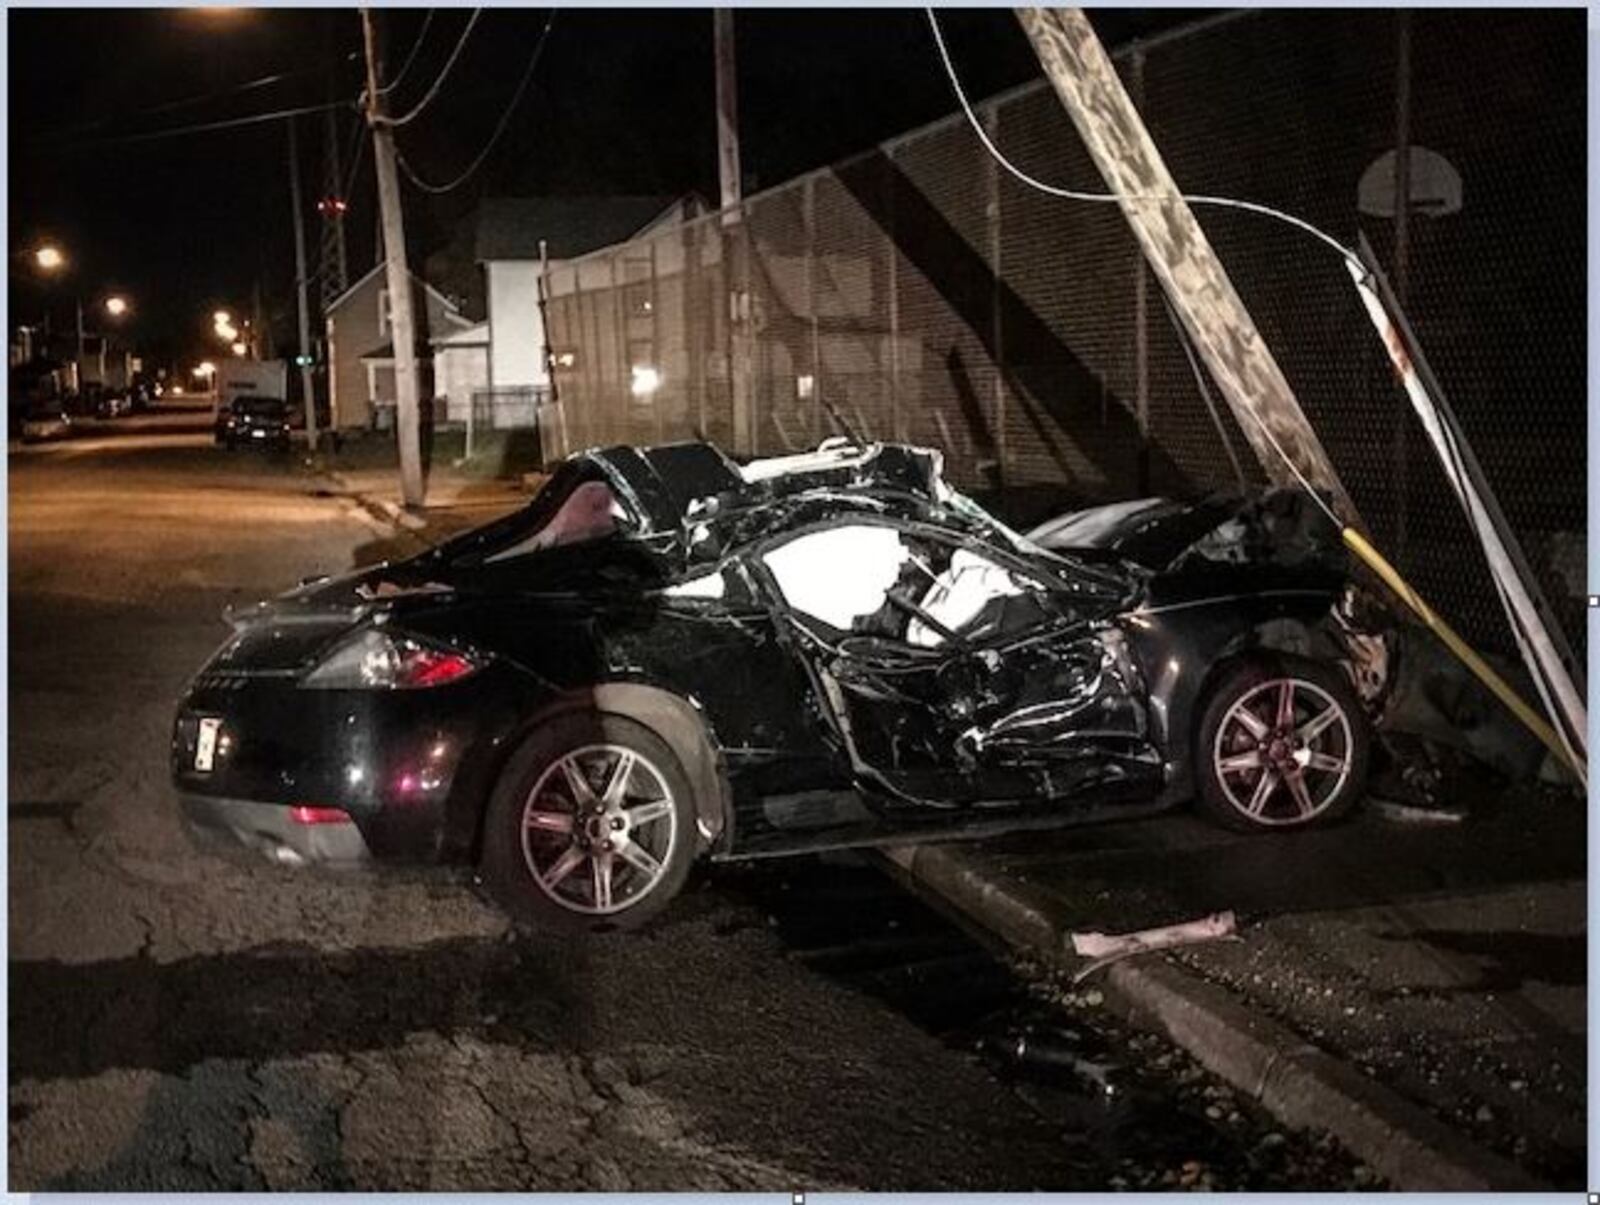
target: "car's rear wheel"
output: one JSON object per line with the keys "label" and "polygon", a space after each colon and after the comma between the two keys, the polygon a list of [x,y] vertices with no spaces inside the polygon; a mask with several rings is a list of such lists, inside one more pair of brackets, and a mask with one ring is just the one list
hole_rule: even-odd
{"label": "car's rear wheel", "polygon": [[1240,662],[1222,674],[1203,708],[1193,751],[1200,806],[1210,818],[1228,827],[1246,831],[1283,830],[1328,823],[1349,812],[1365,790],[1370,739],[1364,715],[1348,683],[1336,669],[1307,659],[1283,654],[1262,654]]}
{"label": "car's rear wheel", "polygon": [[482,866],[490,890],[516,921],[541,929],[588,930],[641,925],[663,909],[684,884],[696,853],[693,805],[687,778],[671,749],[651,729],[624,717],[599,712],[560,717],[534,731],[510,760],[493,793],[485,821]]}

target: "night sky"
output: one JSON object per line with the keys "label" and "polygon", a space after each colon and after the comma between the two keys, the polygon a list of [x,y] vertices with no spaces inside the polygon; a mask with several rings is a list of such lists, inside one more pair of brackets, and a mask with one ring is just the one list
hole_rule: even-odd
{"label": "night sky", "polygon": [[[357,10],[14,10],[9,11],[11,314],[13,323],[34,320],[47,300],[24,253],[48,238],[68,251],[73,271],[52,287],[57,322],[70,321],[71,299],[124,291],[134,300],[137,341],[159,363],[207,350],[211,310],[223,306],[245,314],[257,280],[277,338],[293,338],[293,251],[283,121],[153,140],[141,136],[189,125],[340,101],[334,115],[345,164],[357,139],[367,139],[352,106],[365,80]],[[482,196],[619,193],[717,195],[711,18],[708,10],[562,10],[535,74],[502,139],[479,172],[454,193],[432,199],[403,184],[409,250],[415,262],[445,243]],[[742,152],[747,190],[772,185],[955,110],[920,10],[740,10],[737,21]],[[522,75],[549,10],[486,9],[434,104],[397,134],[402,154],[429,180],[452,179],[483,147]],[[1037,62],[1009,9],[947,11],[942,18],[970,93],[981,97],[1038,76]],[[414,105],[441,68],[470,17],[466,9],[439,9],[391,104],[396,113]],[[352,278],[373,263],[376,207],[370,147],[364,149],[346,220]],[[318,232],[312,203],[323,190],[326,115],[299,117],[309,256],[315,272]],[[1103,37],[1113,44],[1205,15],[1141,10],[1094,12]],[[387,77],[399,70],[424,26],[425,9],[380,11]],[[288,78],[245,90],[237,86],[280,72]]]}

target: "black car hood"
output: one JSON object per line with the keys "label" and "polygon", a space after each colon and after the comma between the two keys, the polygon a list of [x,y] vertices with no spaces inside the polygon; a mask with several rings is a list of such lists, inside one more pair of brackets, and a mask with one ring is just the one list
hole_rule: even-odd
{"label": "black car hood", "polygon": [[1067,554],[1074,550],[1103,550],[1156,573],[1169,573],[1196,562],[1342,568],[1345,556],[1338,531],[1317,506],[1299,490],[1271,489],[1247,496],[1215,495],[1191,503],[1151,497],[1073,512],[1048,521],[1028,533],[1028,538],[1048,550]]}

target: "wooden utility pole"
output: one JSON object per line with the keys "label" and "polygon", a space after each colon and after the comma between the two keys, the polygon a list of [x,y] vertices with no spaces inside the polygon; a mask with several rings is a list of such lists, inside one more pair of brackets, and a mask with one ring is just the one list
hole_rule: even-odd
{"label": "wooden utility pole", "polygon": [[734,12],[728,8],[714,9],[714,46],[722,242],[722,265],[728,301],[729,332],[729,362],[734,452],[747,455],[754,452],[751,388],[751,305],[748,287],[748,232],[741,224],[742,186],[737,111],[737,93]]}
{"label": "wooden utility pole", "polygon": [[1177,187],[1085,14],[1079,9],[1020,8],[1015,11],[1053,87],[1130,224],[1152,267],[1271,481],[1293,485],[1295,475],[1273,447],[1274,442],[1308,483],[1330,494],[1334,507],[1348,524],[1360,520],[1332,464],[1216,254]]}
{"label": "wooden utility pole", "polygon": [[396,390],[398,438],[402,500],[407,509],[423,506],[424,488],[421,467],[418,389],[411,280],[407,262],[393,134],[386,114],[386,103],[379,89],[378,54],[372,9],[362,8],[367,74],[367,119],[372,132],[388,289]]}
{"label": "wooden utility pole", "polygon": [[305,242],[295,119],[291,116],[288,120],[288,146],[290,187],[296,262],[296,285],[298,316],[298,362],[301,376],[308,449],[314,454],[319,446],[313,375],[309,350],[308,289]]}

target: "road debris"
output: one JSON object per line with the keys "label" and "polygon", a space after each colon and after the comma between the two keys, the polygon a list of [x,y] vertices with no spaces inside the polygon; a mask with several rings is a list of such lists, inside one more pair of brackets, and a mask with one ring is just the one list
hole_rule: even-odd
{"label": "road debris", "polygon": [[1110,935],[1098,932],[1070,934],[1073,950],[1078,956],[1093,960],[1074,974],[1073,983],[1079,983],[1100,968],[1132,955],[1180,946],[1220,940],[1237,940],[1235,914],[1229,910],[1194,920],[1122,935]]}

